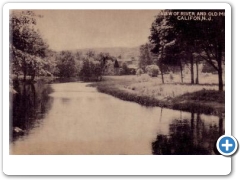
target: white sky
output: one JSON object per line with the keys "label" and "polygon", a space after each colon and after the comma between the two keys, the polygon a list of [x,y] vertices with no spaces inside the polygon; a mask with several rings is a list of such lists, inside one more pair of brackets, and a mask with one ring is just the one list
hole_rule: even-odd
{"label": "white sky", "polygon": [[60,50],[103,47],[135,47],[147,42],[150,34],[150,29],[151,25],[159,11],[160,10],[41,10],[37,10],[36,13],[43,15],[43,18],[38,19],[37,25],[43,37],[48,43],[51,49],[56,50]]}

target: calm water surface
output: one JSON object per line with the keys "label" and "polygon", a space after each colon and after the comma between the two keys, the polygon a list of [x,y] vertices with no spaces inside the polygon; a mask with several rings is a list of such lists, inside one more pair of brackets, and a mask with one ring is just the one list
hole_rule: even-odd
{"label": "calm water surface", "polygon": [[38,82],[34,85],[19,86],[17,89],[19,93],[13,97],[13,104],[9,111],[12,112],[12,128],[19,127],[25,131],[21,135],[11,132],[10,149],[10,154],[57,154],[61,155],[70,154],[80,155],[93,154],[114,154],[118,155],[141,154],[215,154],[214,148],[216,140],[224,133],[224,119],[216,116],[210,116],[183,112],[155,107],[145,107],[135,103],[123,101],[106,94],[100,93],[93,87],[87,87],[87,83],[76,82],[64,83],[46,84]]}

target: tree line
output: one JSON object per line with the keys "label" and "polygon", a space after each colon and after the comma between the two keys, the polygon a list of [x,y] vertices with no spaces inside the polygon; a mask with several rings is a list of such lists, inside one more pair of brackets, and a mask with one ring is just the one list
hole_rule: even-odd
{"label": "tree line", "polygon": [[97,54],[93,51],[90,50],[84,54],[80,51],[63,51],[57,52],[50,49],[47,43],[43,38],[41,34],[37,28],[37,20],[43,17],[34,13],[33,11],[12,11],[10,14],[9,28],[10,32],[10,40],[9,38],[10,46],[10,75],[14,75],[17,79],[21,76],[23,76],[23,81],[27,81],[27,77],[30,77],[30,81],[34,81],[36,76],[42,76],[73,77],[80,77],[86,80],[101,80],[103,74],[129,74],[130,72],[126,64],[127,63],[119,64],[116,57],[112,56],[108,53],[104,53],[102,52]]}
{"label": "tree line", "polygon": [[[156,17],[152,24],[148,43],[140,47],[139,67],[143,69],[148,65],[156,64],[160,68],[162,83],[164,83],[164,73],[170,68],[174,68],[178,67],[181,75],[181,80],[183,83],[183,69],[186,64],[190,66],[191,82],[193,84],[199,82],[198,71],[198,67],[199,63],[207,64],[215,70],[218,74],[219,90],[223,92],[223,65],[225,61],[225,16],[211,16],[211,20],[195,21],[197,20],[180,20],[175,16],[169,16],[167,12],[177,13],[184,12],[184,10],[162,10]],[[37,20],[43,16],[35,14],[33,11],[12,11],[10,14],[9,28],[10,32],[9,40],[10,56],[10,72],[17,77],[22,76],[25,82],[28,75],[33,82],[35,77],[39,75],[65,77],[79,76],[87,80],[94,79],[101,80],[102,75],[113,73],[119,75],[124,74],[135,74],[134,70],[129,69],[127,63],[119,64],[117,58],[107,53],[99,53],[97,54],[92,51],[83,54],[79,51],[74,52],[68,51],[55,52],[50,49],[47,43],[42,37],[41,33],[37,29]],[[221,14],[225,12],[221,10],[215,10],[213,11]],[[205,14],[212,14],[212,10],[206,10]],[[196,79],[194,76],[194,63],[196,67]],[[193,12],[200,12],[200,10],[190,10]]]}
{"label": "tree line", "polygon": [[[160,70],[162,79],[162,83],[164,83],[164,73],[169,69],[178,67],[181,75],[181,80],[183,83],[183,68],[186,64],[190,66],[191,80],[191,84],[199,84],[198,69],[199,63],[201,63],[211,67],[218,73],[218,81],[219,91],[223,91],[223,65],[225,62],[225,23],[224,10],[192,10],[191,12],[199,13],[203,12],[207,16],[201,21],[192,19],[190,20],[179,20],[178,16],[169,16],[169,13],[174,14],[179,14],[182,12],[189,12],[189,10],[162,10],[156,17],[152,24],[148,43],[141,46],[140,50],[139,67],[144,68],[148,65],[157,64]],[[196,79],[194,76],[194,63],[196,67]],[[211,16],[213,12],[219,14],[216,16]]]}

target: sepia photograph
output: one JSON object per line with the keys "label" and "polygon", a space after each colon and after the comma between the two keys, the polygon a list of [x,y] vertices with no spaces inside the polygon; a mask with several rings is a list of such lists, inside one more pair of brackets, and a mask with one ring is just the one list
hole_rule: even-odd
{"label": "sepia photograph", "polygon": [[15,155],[219,155],[216,145],[218,138],[225,134],[225,9],[157,9],[41,9],[13,9],[9,11],[9,143],[9,155]]}

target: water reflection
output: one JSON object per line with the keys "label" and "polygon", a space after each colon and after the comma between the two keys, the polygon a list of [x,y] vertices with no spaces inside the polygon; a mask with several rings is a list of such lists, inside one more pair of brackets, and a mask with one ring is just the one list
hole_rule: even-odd
{"label": "water reflection", "polygon": [[156,140],[152,144],[152,150],[153,154],[158,155],[205,155],[218,154],[215,151],[215,144],[218,138],[224,133],[223,122],[223,118],[219,118],[218,122],[212,122],[208,119],[204,121],[201,119],[200,114],[191,113],[191,118],[187,119],[183,119],[179,118],[177,119],[173,119],[169,126],[169,133],[166,135],[162,134],[158,134]]}
{"label": "water reflection", "polygon": [[80,78],[75,77],[71,77],[69,78],[55,78],[50,81],[50,83],[63,83],[76,82],[80,81]]}
{"label": "water reflection", "polygon": [[23,135],[27,135],[32,128],[38,126],[41,120],[42,121],[43,120],[46,114],[49,110],[51,106],[52,98],[51,98],[47,95],[52,92],[52,90],[49,85],[47,85],[44,81],[40,80],[35,83],[23,83],[18,81],[14,81],[13,85],[15,90],[18,92],[10,97],[11,101],[10,106],[10,141],[14,141],[15,140]]}
{"label": "water reflection", "polygon": [[224,119],[213,116],[183,112],[155,107],[145,107],[133,102],[127,102],[99,92],[94,87],[88,87],[88,83],[77,82],[46,84],[42,81],[35,84],[20,84],[14,88],[20,93],[13,96],[12,117],[13,127],[18,127],[26,131],[23,138],[17,138],[10,145],[10,154],[53,154],[64,155],[71,154],[82,155],[93,154],[98,155],[109,154],[120,155],[124,154],[128,155],[159,154],[214,154],[214,141],[224,133]]}
{"label": "water reflection", "polygon": [[70,99],[68,98],[61,98],[62,104],[63,104],[67,105],[70,101]]}

